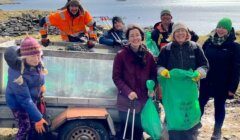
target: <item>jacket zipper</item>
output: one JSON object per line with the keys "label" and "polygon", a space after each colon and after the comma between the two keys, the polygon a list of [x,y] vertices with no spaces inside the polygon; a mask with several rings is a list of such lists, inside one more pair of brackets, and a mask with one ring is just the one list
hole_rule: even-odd
{"label": "jacket zipper", "polygon": [[180,46],[180,51],[181,63],[181,67],[183,70],[183,60],[182,47],[184,46]]}

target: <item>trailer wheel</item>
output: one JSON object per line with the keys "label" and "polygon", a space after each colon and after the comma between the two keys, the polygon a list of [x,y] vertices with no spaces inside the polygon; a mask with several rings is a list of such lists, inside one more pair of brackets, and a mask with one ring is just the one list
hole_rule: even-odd
{"label": "trailer wheel", "polygon": [[61,129],[59,135],[59,139],[62,140],[109,140],[109,135],[105,127],[100,123],[95,121],[83,120],[78,120],[76,121],[72,121],[65,124]]}

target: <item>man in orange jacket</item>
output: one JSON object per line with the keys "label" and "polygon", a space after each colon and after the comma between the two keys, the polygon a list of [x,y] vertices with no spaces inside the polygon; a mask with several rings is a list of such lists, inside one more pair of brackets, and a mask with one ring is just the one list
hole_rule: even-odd
{"label": "man in orange jacket", "polygon": [[45,47],[49,45],[50,41],[47,37],[47,32],[48,26],[53,26],[57,27],[60,31],[61,36],[63,41],[74,42],[86,42],[89,40],[97,40],[97,37],[94,31],[95,23],[95,22],[89,12],[83,9],[78,0],[70,0],[67,4],[66,8],[60,11],[58,11],[49,15],[45,17],[40,20],[40,28],[41,26],[40,33],[42,38],[41,42]]}

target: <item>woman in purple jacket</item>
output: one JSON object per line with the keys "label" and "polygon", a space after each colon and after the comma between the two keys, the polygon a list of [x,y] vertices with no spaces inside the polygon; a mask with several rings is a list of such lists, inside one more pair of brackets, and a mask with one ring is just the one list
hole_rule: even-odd
{"label": "woman in purple jacket", "polygon": [[[141,28],[135,25],[131,25],[133,26],[129,26],[126,32],[126,37],[130,43],[123,48],[123,49],[118,52],[114,60],[113,69],[113,73],[112,78],[119,91],[117,99],[117,104],[119,112],[119,116],[121,121],[122,130],[121,128],[121,134],[123,134],[127,113],[128,108],[132,108],[133,106],[136,110],[134,134],[134,140],[141,140],[143,130],[141,125],[140,114],[141,110],[145,104],[148,97],[148,91],[146,85],[146,81],[150,79],[156,82],[157,74],[157,68],[153,57],[150,52],[146,51],[146,47],[143,43],[144,37],[144,33]],[[132,113],[130,113],[129,121],[126,138],[129,139],[131,138],[131,123]],[[122,138],[122,135],[119,136]]]}
{"label": "woman in purple jacket", "polygon": [[4,55],[5,59],[9,66],[8,73],[8,81],[6,91],[6,102],[9,107],[12,111],[14,117],[18,123],[18,128],[19,126],[18,132],[16,136],[16,140],[26,140],[28,135],[28,139],[37,139],[32,137],[35,132],[39,133],[43,133],[45,130],[43,125],[48,123],[43,119],[43,116],[37,107],[35,103],[39,100],[43,88],[44,82],[44,77],[45,71],[42,64],[41,60],[42,50],[40,45],[34,38],[30,37],[26,37],[22,42],[20,48],[14,46],[7,49]]}

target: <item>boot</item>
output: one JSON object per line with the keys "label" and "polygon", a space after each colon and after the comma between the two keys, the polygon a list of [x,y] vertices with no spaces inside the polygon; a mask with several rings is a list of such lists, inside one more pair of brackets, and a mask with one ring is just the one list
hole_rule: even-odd
{"label": "boot", "polygon": [[213,134],[212,135],[211,140],[221,140],[221,128],[214,128]]}

